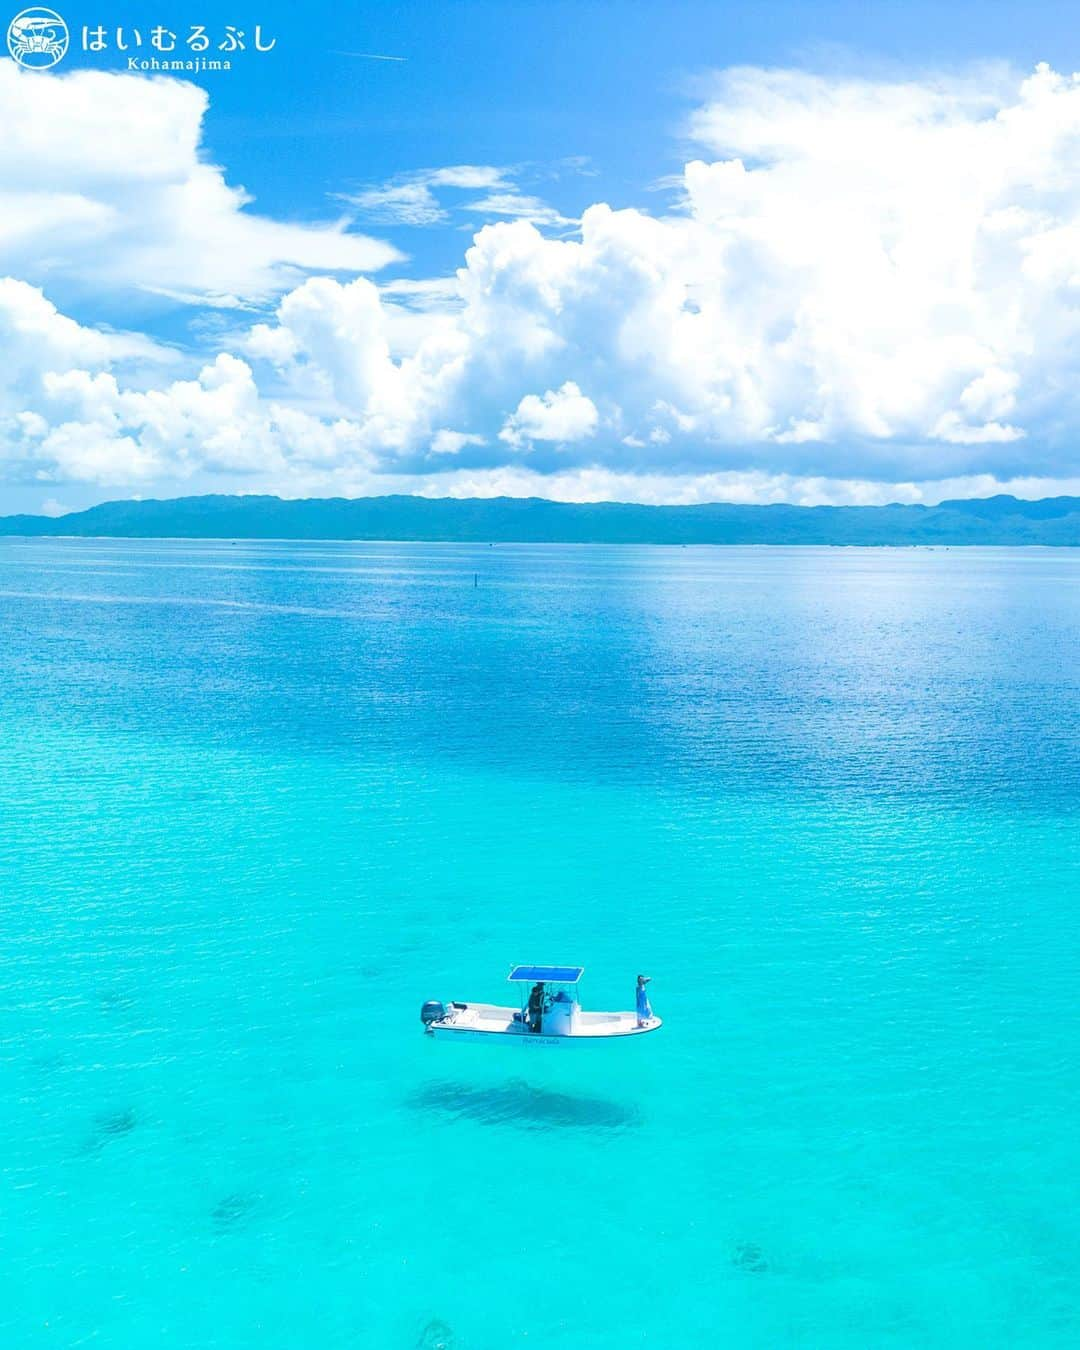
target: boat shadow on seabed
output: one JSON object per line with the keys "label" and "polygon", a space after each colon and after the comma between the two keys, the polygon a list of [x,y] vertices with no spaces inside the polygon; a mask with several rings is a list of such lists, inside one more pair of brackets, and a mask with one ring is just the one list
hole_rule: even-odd
{"label": "boat shadow on seabed", "polygon": [[546,1130],[555,1127],[614,1130],[631,1128],[641,1124],[641,1114],[637,1107],[595,1096],[586,1096],[540,1087],[520,1079],[514,1079],[504,1083],[481,1086],[476,1084],[441,1080],[421,1087],[405,1098],[410,1108],[426,1112],[439,1112],[451,1118],[498,1126],[511,1125],[517,1129]]}

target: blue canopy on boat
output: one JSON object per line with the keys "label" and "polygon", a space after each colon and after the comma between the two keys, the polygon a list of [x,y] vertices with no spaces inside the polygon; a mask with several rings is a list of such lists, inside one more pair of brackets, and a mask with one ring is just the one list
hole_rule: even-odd
{"label": "blue canopy on boat", "polygon": [[579,982],[584,972],[583,967],[518,965],[513,968],[508,977],[511,982],[542,982],[575,984]]}

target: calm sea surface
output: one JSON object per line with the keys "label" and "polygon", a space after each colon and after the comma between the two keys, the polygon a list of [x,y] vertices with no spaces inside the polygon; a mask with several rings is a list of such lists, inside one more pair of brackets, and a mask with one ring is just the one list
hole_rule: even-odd
{"label": "calm sea surface", "polygon": [[[1080,551],[723,549],[2,540],[0,565],[0,1345],[378,1350],[680,1350],[699,1347],[1074,1347],[1080,1343],[1080,926]],[[503,1000],[511,961],[583,963],[588,1007],[631,1008],[635,973],[648,972],[663,1031],[628,1043],[555,1049],[433,1044],[417,1018],[426,997]]]}

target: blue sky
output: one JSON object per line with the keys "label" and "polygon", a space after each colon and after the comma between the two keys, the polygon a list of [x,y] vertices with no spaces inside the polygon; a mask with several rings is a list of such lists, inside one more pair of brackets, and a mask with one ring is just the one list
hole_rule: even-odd
{"label": "blue sky", "polygon": [[[530,0],[526,3],[355,3],[317,29],[300,18],[296,4],[243,0],[240,5],[170,3],[64,7],[72,31],[85,22],[147,27],[146,16],[181,33],[193,22],[260,25],[278,41],[272,53],[237,61],[232,72],[192,75],[212,96],[204,133],[207,153],[255,196],[259,209],[280,217],[324,218],[335,194],[408,171],[446,164],[524,164],[524,177],[569,216],[600,199],[616,205],[656,205],[657,183],[680,170],[688,151],[683,127],[697,84],[724,66],[763,65],[888,76],[1000,60],[1026,70],[1047,59],[1059,69],[1080,69],[1080,23],[1064,21],[1061,5],[938,3],[662,3],[658,0]],[[410,255],[416,276],[461,265],[461,232],[414,229],[386,232]],[[66,64],[120,69],[122,58],[83,58],[73,49]],[[406,58],[390,62],[343,56],[337,52],[366,52]],[[584,159],[587,176],[566,165]]]}
{"label": "blue sky", "polygon": [[[1080,200],[1077,28],[1052,5],[511,3],[360,4],[313,23],[291,4],[124,3],[62,8],[74,43],[55,70],[28,74],[0,61],[9,136],[10,238],[0,232],[0,339],[19,353],[0,395],[0,490],[4,509],[69,509],[108,497],[205,491],[511,493],[660,500],[928,500],[1002,489],[1040,496],[1080,482],[1074,449],[1072,278]],[[183,35],[198,22],[216,39],[227,23],[277,39],[273,51],[235,53],[229,72],[129,73],[120,52],[80,53],[81,25],[142,31],[144,58],[157,23]]]}

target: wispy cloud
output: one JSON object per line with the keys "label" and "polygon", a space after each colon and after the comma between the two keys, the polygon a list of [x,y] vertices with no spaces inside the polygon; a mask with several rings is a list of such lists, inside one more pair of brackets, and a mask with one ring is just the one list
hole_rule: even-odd
{"label": "wispy cloud", "polygon": [[343,51],[337,50],[330,54],[351,58],[373,60],[391,62],[406,62],[408,58],[396,55],[360,52]]}
{"label": "wispy cloud", "polygon": [[392,182],[366,188],[355,194],[343,195],[342,199],[355,209],[360,217],[370,223],[415,226],[431,226],[443,223],[448,219],[448,213],[442,208],[427,182],[419,180]]}
{"label": "wispy cloud", "polygon": [[[367,222],[427,227],[449,223],[455,210],[492,219],[506,218],[527,220],[539,226],[556,227],[575,223],[540,198],[522,191],[514,180],[517,170],[508,167],[463,164],[420,170],[397,176],[382,183],[367,186],[342,198]],[[465,201],[455,199],[454,194],[479,191],[485,195]]]}
{"label": "wispy cloud", "polygon": [[493,193],[464,205],[463,210],[489,217],[498,217],[527,220],[536,225],[561,226],[575,224],[573,220],[564,216],[537,197],[524,194],[512,189]]}

